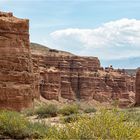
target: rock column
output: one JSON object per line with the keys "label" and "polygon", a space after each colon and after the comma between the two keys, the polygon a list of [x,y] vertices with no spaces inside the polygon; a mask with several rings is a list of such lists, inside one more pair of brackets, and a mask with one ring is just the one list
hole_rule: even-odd
{"label": "rock column", "polygon": [[32,106],[33,101],[34,79],[32,68],[32,64],[30,51],[29,44],[29,20],[23,19],[19,19],[15,17],[14,17],[12,13],[8,13],[0,12],[0,108],[14,109],[15,110],[19,111],[24,108]]}

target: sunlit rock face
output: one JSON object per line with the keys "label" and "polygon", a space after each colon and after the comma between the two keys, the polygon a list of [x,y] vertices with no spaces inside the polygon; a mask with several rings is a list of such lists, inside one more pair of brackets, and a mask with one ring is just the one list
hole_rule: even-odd
{"label": "sunlit rock face", "polygon": [[33,97],[34,85],[34,78],[32,68],[32,63],[29,45],[29,20],[23,19],[21,19],[14,17],[12,13],[8,13],[0,12],[0,108],[12,109],[20,111],[21,109],[32,106],[34,95]]}
{"label": "sunlit rock face", "polygon": [[137,70],[136,79],[136,99],[135,97],[136,101],[136,105],[140,105],[140,69]]}
{"label": "sunlit rock face", "polygon": [[114,70],[111,66],[111,68],[104,69],[101,67],[99,59],[96,57],[85,57],[73,55],[69,53],[50,49],[46,47],[41,46],[38,44],[31,44],[31,49],[32,59],[39,63],[34,64],[38,66],[38,70],[40,74],[39,78],[40,88],[40,93],[45,99],[52,100],[59,100],[60,98],[64,98],[70,100],[95,100],[101,102],[106,102],[110,103],[114,100],[119,100],[119,106],[124,107],[128,106],[134,102],[135,86],[135,77],[130,76],[126,74],[121,70]]}
{"label": "sunlit rock face", "polygon": [[[39,98],[41,94],[41,96],[48,100],[55,100],[60,101],[61,98],[64,98],[68,100],[95,100],[101,102],[107,102],[111,103],[113,99],[114,100],[119,100],[120,104],[118,104],[122,107],[130,105],[134,100],[134,96],[135,88],[134,84],[135,78],[127,75],[123,71],[115,70],[111,67],[104,70],[100,65],[100,60],[96,57],[87,57],[77,56],[67,52],[51,49],[37,45],[33,45],[30,54],[29,31],[29,21],[25,19],[21,19],[14,17],[12,13],[8,13],[0,12],[0,108],[13,109],[19,111],[24,108],[31,107],[33,103],[34,98]],[[140,73],[139,70],[137,74],[136,85],[136,103],[140,105],[140,87]]]}

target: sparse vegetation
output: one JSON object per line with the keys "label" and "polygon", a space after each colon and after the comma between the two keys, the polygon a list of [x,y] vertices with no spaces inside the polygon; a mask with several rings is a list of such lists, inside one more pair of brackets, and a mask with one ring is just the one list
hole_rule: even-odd
{"label": "sparse vegetation", "polygon": [[60,113],[65,116],[73,114],[77,114],[79,109],[78,105],[74,105],[76,104],[72,105],[67,105],[60,109],[59,113]]}
{"label": "sparse vegetation", "polygon": [[[131,139],[136,140],[140,139],[140,129],[139,114],[139,110],[128,110],[130,109],[124,110],[119,110],[115,109],[109,110],[104,109],[99,111],[96,111],[93,116],[86,114],[78,114],[77,108],[76,111],[68,111],[69,113],[66,112],[67,108],[70,110],[72,110],[68,108],[74,108],[76,107],[72,107],[73,105],[68,106],[68,105],[61,109],[61,112],[63,109],[63,125],[59,126],[59,125],[52,126],[46,125],[44,121],[38,122],[30,121],[22,114],[16,112],[8,111],[0,111],[0,135],[8,136],[9,138],[22,139],[26,138],[37,139],[57,140],[68,139],[97,139],[106,140],[111,139],[120,140]],[[69,116],[65,115],[69,114]],[[76,109],[71,109],[74,110]]]}
{"label": "sparse vegetation", "polygon": [[56,117],[58,113],[58,109],[57,109],[56,105],[51,104],[49,105],[43,105],[38,108],[35,112],[35,113],[38,117],[39,118],[43,118],[52,117]]}
{"label": "sparse vegetation", "polygon": [[46,136],[47,132],[47,130],[48,126],[42,123],[37,122],[35,123],[31,122],[26,118],[19,113],[12,111],[0,111],[0,134],[4,136],[8,136],[8,137],[16,139],[33,138],[42,138]]}
{"label": "sparse vegetation", "polygon": [[92,113],[96,112],[96,109],[94,108],[87,108],[83,111],[86,113]]}
{"label": "sparse vegetation", "polygon": [[50,126],[45,124],[45,122],[37,122],[31,123],[32,122],[28,123],[27,127],[27,131],[30,137],[33,138],[38,139],[45,138],[47,136],[49,128],[50,128]]}
{"label": "sparse vegetation", "polygon": [[71,114],[73,115],[66,116],[61,119],[63,121],[61,122],[68,123],[69,123],[77,121],[81,116],[77,114]]}
{"label": "sparse vegetation", "polygon": [[27,116],[31,116],[35,115],[35,110],[32,108],[28,108],[30,109],[26,109],[22,111],[22,115],[23,114]]}
{"label": "sparse vegetation", "polygon": [[18,113],[17,112],[5,111],[0,111],[0,133],[3,135],[7,135],[14,138],[18,138],[27,137],[28,135],[27,130],[26,132],[27,126],[27,122],[28,124],[27,120]]}
{"label": "sparse vegetation", "polygon": [[97,139],[106,140],[111,139],[120,140],[131,139],[135,140],[140,139],[140,127],[134,122],[130,122],[129,124],[126,120],[127,116],[127,114],[120,112],[116,110],[109,111],[105,110],[103,110],[99,112],[94,114],[91,118],[87,117],[79,118],[77,121],[70,123],[65,124],[64,127],[61,127],[57,129],[54,129],[53,133],[49,134],[49,137],[46,138],[61,140],[62,139]]}
{"label": "sparse vegetation", "polygon": [[137,125],[138,123],[140,127],[140,110],[137,108],[131,108],[123,110],[126,114],[127,113],[128,116],[126,117],[128,117],[127,120],[127,121],[131,121],[132,123],[132,121],[137,123]]}

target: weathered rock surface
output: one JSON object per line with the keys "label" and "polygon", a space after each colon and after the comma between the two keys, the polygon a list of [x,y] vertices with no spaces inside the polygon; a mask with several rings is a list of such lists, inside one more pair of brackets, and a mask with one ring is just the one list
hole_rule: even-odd
{"label": "weathered rock surface", "polygon": [[140,69],[137,70],[136,79],[136,95],[135,99],[136,101],[136,105],[140,105]]}
{"label": "weathered rock surface", "polygon": [[60,74],[60,72],[56,70],[51,69],[47,69],[46,71],[46,69],[40,73],[41,80],[40,83],[40,93],[42,96],[43,97],[46,99],[50,100],[54,99],[55,100],[59,100],[61,87],[60,86],[61,79]]}
{"label": "weathered rock surface", "polygon": [[[67,53],[61,53],[60,51],[54,50],[47,48],[34,46],[34,44],[32,44],[31,51],[33,59],[38,59],[39,61],[39,70],[41,74],[46,75],[41,77],[40,81],[44,81],[42,82],[44,83],[40,82],[41,90],[41,94],[44,98],[49,99],[54,99],[59,100],[59,97],[65,98],[71,100],[92,100],[92,99],[96,100],[100,102],[110,102],[113,100],[118,100],[120,101],[120,105],[121,107],[126,106],[130,104],[134,101],[134,96],[135,88],[135,77],[125,74],[124,71],[120,70],[114,70],[112,67],[110,68],[103,69],[100,65],[100,61],[95,57],[82,57]],[[56,78],[57,76],[57,82],[52,82],[50,88],[45,88],[45,86],[50,85],[50,83],[46,77],[51,77],[49,76]],[[46,70],[48,69],[52,69],[51,73]],[[125,99],[125,103],[121,102]],[[60,74],[57,74],[56,76],[56,72]]]}
{"label": "weathered rock surface", "polygon": [[[46,48],[41,46],[37,44],[31,44],[31,51],[30,53],[29,36],[29,20],[19,19],[13,16],[12,13],[6,13],[0,12],[0,108],[4,108],[11,109],[20,110],[24,108],[32,106],[34,97],[39,99],[40,95],[46,99],[51,100],[60,100],[60,98],[64,98],[70,100],[96,100],[100,102],[112,102],[112,100],[120,100],[120,107],[127,106],[134,102],[135,84],[135,77],[127,75],[121,70],[114,70],[112,66],[108,68],[103,69],[100,65],[100,60],[96,57],[83,57],[74,55],[70,53],[53,49]],[[136,85],[136,100],[137,104],[140,104],[140,70],[137,74]]]}
{"label": "weathered rock surface", "polygon": [[12,13],[8,13],[0,12],[0,108],[4,108],[11,109],[20,110],[23,108],[29,107],[32,105],[34,85],[33,84],[34,80],[32,68],[32,63],[29,46],[29,20],[19,19],[13,16]]}

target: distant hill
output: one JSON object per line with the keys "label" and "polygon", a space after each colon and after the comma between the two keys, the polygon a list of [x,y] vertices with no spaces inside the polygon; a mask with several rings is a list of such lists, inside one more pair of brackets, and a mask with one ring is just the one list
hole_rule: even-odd
{"label": "distant hill", "polygon": [[[106,67],[110,65],[114,65],[113,66],[116,70],[117,68],[124,69],[125,69],[126,72],[131,75],[135,75],[136,71],[136,70],[140,65],[140,57],[137,57],[133,58],[122,59],[116,60],[99,60],[101,61],[101,65],[104,67]],[[69,52],[53,49],[50,48],[46,46],[35,43],[30,43],[31,51],[34,54],[41,54],[39,53],[46,55],[46,54],[50,55],[54,55],[58,56],[56,55],[61,56],[59,55],[67,56],[71,56],[75,55]]]}
{"label": "distant hill", "polygon": [[32,49],[44,51],[49,51],[50,48],[46,46],[35,43],[30,43],[31,50]]}
{"label": "distant hill", "polygon": [[57,55],[60,56],[58,55],[70,56],[74,55],[74,54],[64,51],[53,49],[50,48],[46,46],[35,43],[30,43],[31,51],[34,55],[34,53],[37,54],[41,54],[39,53],[46,55],[46,54],[51,55]]}

